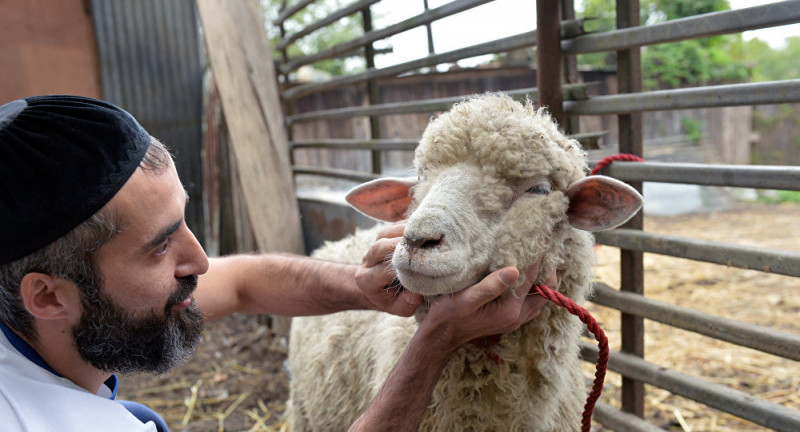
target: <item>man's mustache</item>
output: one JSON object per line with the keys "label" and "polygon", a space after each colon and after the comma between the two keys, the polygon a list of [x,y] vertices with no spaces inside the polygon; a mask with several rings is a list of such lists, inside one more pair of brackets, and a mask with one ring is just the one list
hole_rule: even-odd
{"label": "man's mustache", "polygon": [[190,275],[188,276],[176,278],[178,287],[177,291],[168,299],[166,307],[167,311],[174,306],[180,303],[190,296],[196,288],[198,279],[197,275]]}

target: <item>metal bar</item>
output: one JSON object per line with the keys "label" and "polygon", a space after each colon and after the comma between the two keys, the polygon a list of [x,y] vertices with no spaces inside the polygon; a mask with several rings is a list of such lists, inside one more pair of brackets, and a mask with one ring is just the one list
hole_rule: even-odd
{"label": "metal bar", "polygon": [[295,41],[327,25],[331,24],[340,19],[356,13],[369,6],[380,1],[381,0],[361,0],[361,1],[351,4],[339,10],[334,12],[322,19],[313,23],[297,32],[288,36],[284,36],[276,45],[276,49],[281,50],[287,47]]}
{"label": "metal bar", "polygon": [[[580,80],[576,55],[563,55],[564,82],[569,84],[578,83]],[[574,0],[561,0],[561,6],[563,22],[571,21],[575,22]],[[579,131],[580,119],[576,116],[564,117],[563,127],[566,132],[571,133],[576,133]],[[561,33],[563,39],[565,30],[562,27]],[[584,22],[581,19],[581,24]]]}
{"label": "metal bar", "polygon": [[281,72],[289,72],[303,65],[313,63],[317,61],[332,57],[368,43],[385,38],[439,19],[444,18],[489,2],[492,0],[456,0],[438,8],[427,11],[421,14],[385,28],[371,32],[360,37],[334,46],[315,54],[299,57],[281,66]]}
{"label": "metal bar", "polygon": [[536,1],[537,31],[537,66],[536,85],[539,90],[538,97],[539,105],[547,107],[553,119],[560,127],[564,128],[564,117],[562,93],[562,55],[560,43],[560,6],[558,1]]}
{"label": "metal bar", "polygon": [[[619,93],[641,93],[641,72],[639,47],[616,51]],[[620,254],[620,266],[621,290],[641,295],[644,291],[644,275],[643,254],[639,251],[621,249]],[[642,122],[640,113],[618,115],[619,145],[620,152],[642,156],[643,146]],[[640,357],[644,357],[644,336],[645,332],[643,319],[623,312],[620,317],[621,321],[621,351]],[[643,382],[623,376],[621,390],[621,406],[623,411],[639,417],[644,417],[644,398],[645,392]],[[616,23],[618,29],[639,26],[639,0],[616,0]],[[630,229],[639,230],[643,228],[643,214],[640,212],[623,226]],[[631,186],[642,193],[642,182],[632,182]]]}
{"label": "metal bar", "polygon": [[[372,106],[361,106],[314,111],[285,117],[288,124],[334,118],[347,118],[357,116],[366,116],[425,112],[446,111],[454,104],[464,100],[466,96],[432,99],[417,101],[390,103]],[[538,91],[535,87],[504,92],[517,100],[524,100],[528,98],[535,99]],[[579,84],[562,86],[567,98],[577,98],[585,96],[586,84]]]}
{"label": "metal bar", "polygon": [[[356,149],[369,150],[396,150],[413,151],[416,147],[419,141],[414,139],[315,139],[313,140],[291,141],[289,143],[291,150],[309,148],[321,148],[339,150],[352,150]],[[590,148],[596,145],[599,138],[605,135],[605,132],[589,133],[569,135],[569,138],[577,140],[585,148]]]}
{"label": "metal bar", "polygon": [[800,277],[800,252],[789,251],[724,243],[704,240],[649,233],[631,229],[618,229],[594,233],[597,242],[605,245],[639,251],[653,253],[740,268],[796,277]]}
{"label": "metal bar", "polygon": [[602,174],[628,181],[642,181],[734,187],[768,189],[791,190],[800,190],[800,167],[790,166],[723,165],[718,165],[683,163],[629,162],[615,162],[601,170]]}
{"label": "metal bar", "polygon": [[283,23],[286,19],[298,12],[316,0],[300,0],[295,4],[279,12],[279,14],[273,22],[274,25],[279,25]]}
{"label": "metal bar", "polygon": [[[649,363],[636,356],[620,352],[613,352],[609,358],[608,369],[645,383],[650,384],[714,408],[778,431],[793,432],[800,430],[800,412],[753,396],[726,386],[712,383]],[[589,343],[581,341],[581,356],[585,361],[596,362],[598,348]]]}
{"label": "metal bar", "polygon": [[[366,83],[369,106],[380,105],[380,96],[376,80],[368,80]],[[369,117],[370,133],[372,139],[381,139],[380,117],[372,115]],[[367,34],[373,30],[371,10],[369,4],[362,9],[362,17],[364,33]],[[382,172],[382,152],[376,150],[371,151],[371,159],[372,173],[379,174]],[[369,42],[364,45],[364,50],[366,65],[368,69],[375,69],[374,55],[375,56],[372,42]]]}
{"label": "metal bar", "polygon": [[371,181],[380,177],[380,175],[366,173],[348,170],[313,167],[309,166],[293,166],[293,175],[313,175],[327,177],[332,177],[361,182]]}
{"label": "metal bar", "polygon": [[584,101],[565,101],[565,113],[572,115],[594,115],[628,113],[659,110],[769,104],[792,103],[800,102],[800,80],[785,80],[780,81],[723,85],[645,92],[594,97]]}
{"label": "metal bar", "polygon": [[659,428],[636,416],[621,411],[603,402],[599,402],[595,406],[593,414],[593,419],[603,426],[610,428],[615,431],[636,432],[666,432],[666,430]]}
{"label": "metal bar", "polygon": [[288,99],[293,99],[310,94],[372,79],[399,75],[403,73],[421,68],[455,61],[480,55],[490,54],[509,51],[519,48],[536,45],[536,32],[532,31],[444,53],[432,55],[422,58],[380,69],[373,69],[360,73],[334,78],[326,82],[302,85],[286,91],[283,96]]}
{"label": "metal bar", "polygon": [[405,140],[401,139],[377,139],[373,140],[363,139],[321,139],[317,140],[310,140],[290,142],[290,149],[317,148],[349,150],[357,149],[372,150],[376,149],[381,150],[414,150],[418,144],[418,140],[410,139]]}
{"label": "metal bar", "polygon": [[658,301],[641,296],[616,290],[605,284],[597,282],[594,285],[594,293],[589,301],[638,316],[717,339],[800,362],[800,336],[766,327],[741,322]]}
{"label": "metal bar", "polygon": [[[434,46],[432,28],[431,23],[425,23],[427,40],[428,47],[428,51],[429,55],[435,53]],[[430,10],[428,0],[423,0],[424,9],[426,12]]]}
{"label": "metal bar", "polygon": [[795,23],[800,21],[800,0],[792,0],[760,6],[717,12],[689,17],[641,27],[625,28],[563,41],[562,46],[564,53],[573,54],[620,50],[633,47],[685,40]]}

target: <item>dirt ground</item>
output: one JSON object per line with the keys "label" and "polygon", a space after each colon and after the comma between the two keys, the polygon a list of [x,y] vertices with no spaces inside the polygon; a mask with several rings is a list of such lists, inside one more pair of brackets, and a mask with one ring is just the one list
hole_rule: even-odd
{"label": "dirt ground", "polygon": [[[137,400],[150,406],[163,415],[173,431],[284,431],[286,427],[281,417],[288,394],[288,380],[285,372],[286,340],[272,336],[259,317],[235,316],[208,325],[202,346],[192,361],[164,376],[121,376],[120,398]],[[645,284],[648,297],[721,316],[799,334],[800,330],[800,279],[655,255],[645,254]],[[800,363],[757,352],[646,320],[646,359],[661,366],[730,387],[800,411]],[[653,232],[800,252],[800,204],[745,204],[725,212],[669,217],[645,217],[645,230]],[[669,431],[763,431],[767,429],[647,385],[646,418],[654,424]],[[602,246],[597,248],[596,278],[616,288],[619,284],[619,249]],[[608,336],[612,351],[619,348],[619,319],[616,311],[590,304],[589,309]],[[609,373],[601,401],[618,406],[619,375]],[[593,368],[586,364],[587,377]]]}

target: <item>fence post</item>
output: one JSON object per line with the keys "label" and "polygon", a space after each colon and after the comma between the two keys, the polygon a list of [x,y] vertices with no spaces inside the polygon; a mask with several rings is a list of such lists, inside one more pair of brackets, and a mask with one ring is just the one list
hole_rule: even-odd
{"label": "fence post", "polygon": [[[634,47],[629,49],[617,51],[617,72],[619,93],[635,93],[641,91],[641,74],[640,47]],[[628,153],[642,156],[642,122],[641,113],[636,112],[618,115],[619,139],[619,153]],[[621,254],[621,291],[644,294],[643,252],[622,249]],[[644,319],[627,313],[621,313],[621,351],[644,358]],[[621,402],[622,410],[640,417],[644,417],[644,383],[623,376]],[[639,7],[639,0],[616,0],[616,20],[618,29],[638,26],[640,22]],[[643,229],[643,216],[641,211],[623,227],[625,228]],[[642,182],[631,182],[631,186],[642,192]]]}
{"label": "fence post", "polygon": [[[376,105],[380,103],[379,89],[375,80],[367,80],[367,85],[368,101],[369,105]],[[380,122],[380,116],[370,116],[369,118],[371,139],[381,139]],[[367,70],[371,70],[375,68],[374,58],[375,54],[372,42],[365,44],[364,48]],[[365,34],[371,32],[373,27],[370,7],[368,6],[362,9],[362,23]],[[372,172],[379,175],[382,171],[382,160],[381,162],[382,152],[379,150],[372,150],[371,154],[372,158]]]}
{"label": "fence post", "polygon": [[560,41],[560,3],[548,0],[537,0],[536,4],[537,14],[537,43],[536,47],[537,57],[537,76],[536,85],[538,89],[538,101],[540,106],[547,106],[551,115],[560,127],[564,128],[564,118],[562,88],[561,82],[562,78],[562,55]]}

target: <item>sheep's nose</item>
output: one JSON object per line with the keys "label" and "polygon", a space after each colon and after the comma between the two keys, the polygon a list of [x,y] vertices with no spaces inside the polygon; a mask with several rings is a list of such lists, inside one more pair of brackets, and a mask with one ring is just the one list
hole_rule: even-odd
{"label": "sheep's nose", "polygon": [[408,235],[404,236],[407,248],[410,253],[413,253],[419,250],[433,249],[440,245],[444,237],[444,234],[436,234],[432,235],[410,236]]}

